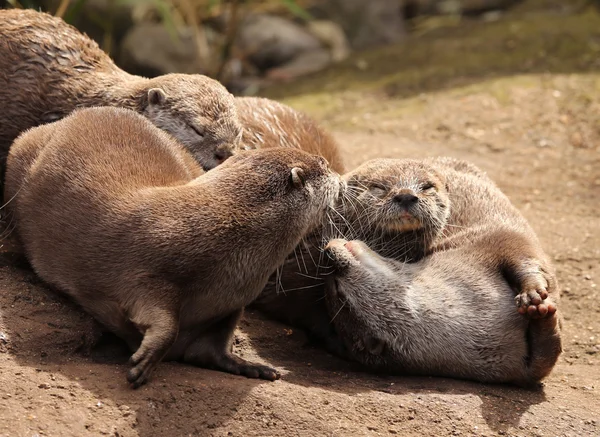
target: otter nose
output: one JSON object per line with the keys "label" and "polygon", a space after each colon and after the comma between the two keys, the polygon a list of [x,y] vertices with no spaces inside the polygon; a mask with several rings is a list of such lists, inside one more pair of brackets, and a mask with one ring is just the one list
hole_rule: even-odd
{"label": "otter nose", "polygon": [[393,200],[401,206],[408,208],[409,207],[417,203],[418,201],[418,197],[412,194],[403,193],[394,196]]}
{"label": "otter nose", "polygon": [[225,160],[233,155],[233,151],[229,148],[223,147],[218,147],[215,152],[214,155],[215,160],[220,164],[224,162]]}

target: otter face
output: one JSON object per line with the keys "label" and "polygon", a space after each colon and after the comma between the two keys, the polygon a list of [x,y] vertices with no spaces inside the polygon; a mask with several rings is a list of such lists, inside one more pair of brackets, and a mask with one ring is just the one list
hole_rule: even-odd
{"label": "otter face", "polygon": [[197,75],[169,74],[152,79],[143,96],[144,104],[144,114],[158,127],[170,133],[194,155],[205,171],[212,169],[234,154],[242,137],[242,127],[237,115],[234,97],[218,82],[205,76]]}
{"label": "otter face", "polygon": [[[302,229],[302,234],[322,223],[325,213],[334,206],[345,186],[338,174],[332,171],[324,158],[297,149],[281,148],[273,148],[238,152],[217,169],[222,180],[225,169],[232,179],[231,184],[239,185],[243,182],[245,202],[253,206],[255,213],[254,219],[272,225],[274,215],[287,218],[284,222],[274,224],[282,229]],[[270,228],[268,232],[275,232],[279,229]],[[204,176],[208,176],[215,172],[209,172]]]}
{"label": "otter face", "polygon": [[363,239],[370,244],[383,238],[388,240],[395,236],[412,233],[423,234],[425,239],[430,241],[442,232],[448,218],[450,203],[443,178],[435,169],[418,161],[409,160],[379,159],[368,162],[343,176],[349,187],[348,200],[343,203],[341,213],[348,222],[341,225],[348,227],[348,232],[342,234]]}

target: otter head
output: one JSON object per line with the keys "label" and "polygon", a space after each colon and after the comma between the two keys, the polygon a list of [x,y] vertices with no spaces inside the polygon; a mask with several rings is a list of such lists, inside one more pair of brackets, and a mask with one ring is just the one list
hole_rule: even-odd
{"label": "otter head", "polygon": [[325,299],[329,314],[336,331],[343,340],[351,355],[360,361],[374,367],[383,364],[391,352],[390,348],[396,340],[398,325],[397,320],[403,309],[391,296],[396,296],[409,280],[408,266],[393,259],[383,258],[368,247],[364,242],[357,240],[334,239],[327,244],[325,251],[332,264],[333,270],[326,280]]}
{"label": "otter head", "polygon": [[219,82],[202,75],[169,74],[150,79],[145,86],[141,98],[141,104],[144,115],[158,127],[170,133],[192,153],[206,171],[215,167],[234,154],[242,135],[242,127],[237,115],[234,97]]}
{"label": "otter head", "polygon": [[[449,215],[450,202],[446,189],[444,177],[432,167],[415,160],[379,159],[369,161],[343,176],[348,185],[348,194],[342,203],[341,215],[346,219],[338,225],[345,229],[343,235],[364,240],[382,255],[409,260],[415,258],[414,254],[423,252],[433,241],[443,230]],[[420,247],[407,247],[414,243]]]}
{"label": "otter head", "polygon": [[[333,208],[343,185],[338,174],[332,172],[324,158],[295,149],[281,148],[240,151],[216,168],[197,179],[198,183],[207,184],[216,195],[214,209],[220,209],[222,215],[232,224],[218,239],[220,247],[237,247],[229,261],[235,263],[230,267],[239,272],[235,280],[248,281],[249,277],[261,276],[265,283],[261,284],[261,290],[271,273],[277,269],[306,233],[319,224],[328,210]],[[239,271],[239,259],[245,260],[242,264],[255,267]]]}
{"label": "otter head", "polygon": [[[288,235],[294,239],[294,246],[309,231],[321,223],[326,212],[333,207],[345,185],[338,174],[332,171],[324,158],[296,149],[281,148],[240,151],[214,170],[207,172],[203,177],[205,182],[213,178],[221,184],[238,188],[234,190],[224,190],[220,203],[236,203],[238,211],[241,202],[245,206],[237,223],[251,223],[261,234],[263,243],[270,238],[278,239],[276,246],[286,246]],[[275,250],[268,244],[262,244],[268,250]],[[294,247],[290,245],[288,253]]]}

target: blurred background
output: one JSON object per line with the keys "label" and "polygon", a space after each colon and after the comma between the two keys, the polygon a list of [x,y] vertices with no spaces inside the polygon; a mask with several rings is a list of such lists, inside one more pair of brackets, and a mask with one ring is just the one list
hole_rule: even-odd
{"label": "blurred background", "polygon": [[221,81],[235,94],[265,93],[277,97],[325,87],[342,89],[363,82],[379,82],[380,88],[387,96],[404,95],[445,86],[454,81],[509,73],[591,71],[600,69],[600,20],[596,0],[156,0],[0,0],[0,7],[33,8],[59,16],[93,38],[125,71],[149,77],[174,72],[206,74]]}

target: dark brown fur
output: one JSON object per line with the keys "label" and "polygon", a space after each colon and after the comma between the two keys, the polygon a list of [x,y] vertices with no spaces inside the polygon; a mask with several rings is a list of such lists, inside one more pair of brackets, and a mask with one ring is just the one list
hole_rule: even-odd
{"label": "dark brown fur", "polygon": [[272,368],[251,364],[231,354],[231,338],[243,307],[257,296],[270,275],[337,197],[340,189],[339,177],[329,171],[324,159],[291,148],[241,152],[206,175],[183,148],[145,118],[130,110],[105,107],[82,109],[61,120],[27,131],[16,140],[8,157],[5,196],[14,200],[8,204],[26,255],[39,277],[69,295],[96,319],[129,343],[133,353],[128,379],[135,387],[144,382],[158,361],[164,357],[247,376],[273,379],[279,376]]}
{"label": "dark brown fur", "polygon": [[0,11],[0,98],[5,104],[0,114],[0,171],[4,172],[5,161],[10,145],[19,134],[29,128],[62,118],[77,108],[95,106],[116,106],[134,110],[146,116],[157,126],[170,133],[188,148],[205,169],[212,168],[231,155],[241,135],[241,126],[237,118],[233,96],[218,82],[202,75],[170,74],[151,79],[131,75],[118,68],[95,42],[61,19],[33,10],[10,9]]}

